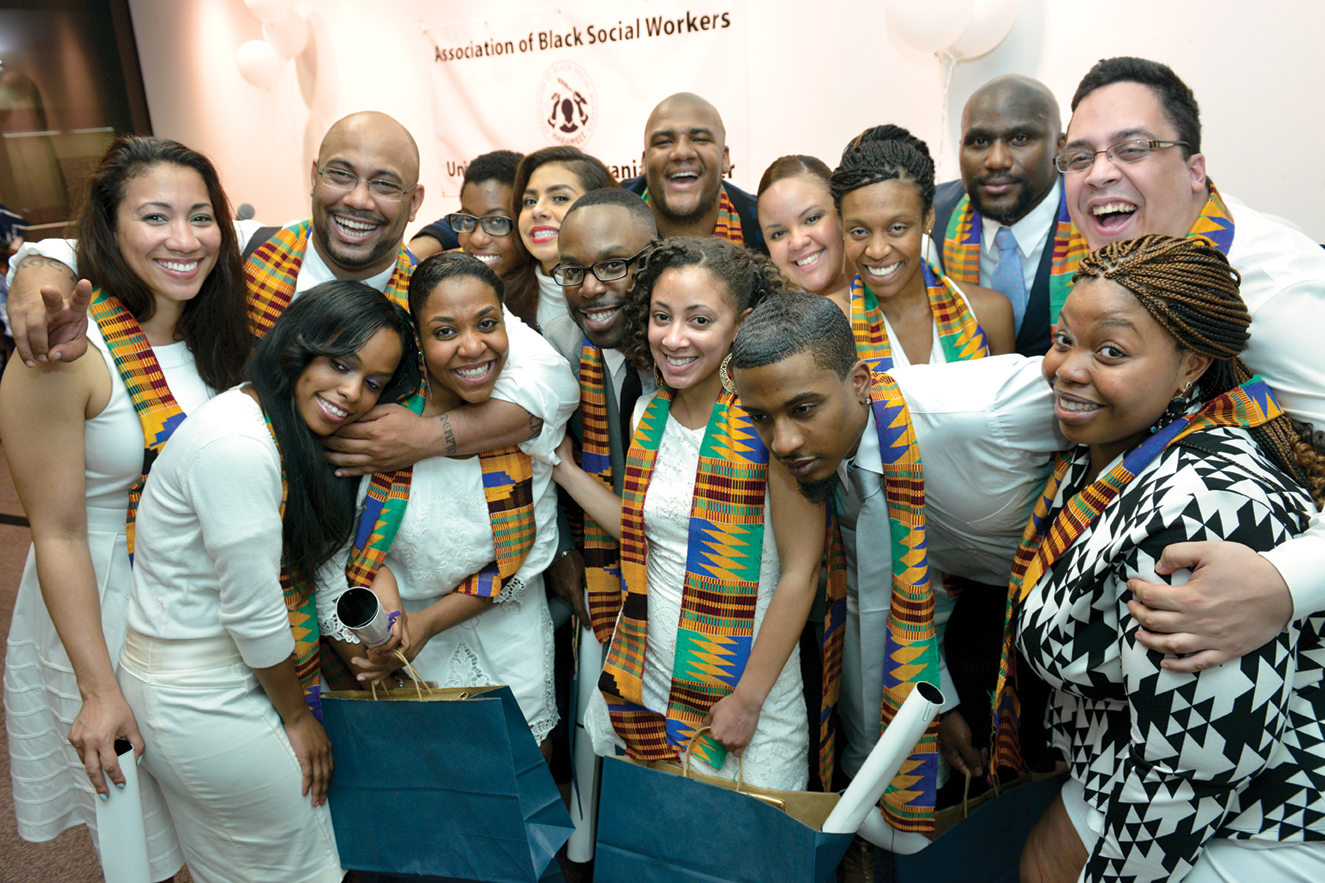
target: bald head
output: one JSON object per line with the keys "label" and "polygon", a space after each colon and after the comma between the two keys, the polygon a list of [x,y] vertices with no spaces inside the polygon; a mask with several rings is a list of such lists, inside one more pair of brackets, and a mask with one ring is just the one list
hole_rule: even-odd
{"label": "bald head", "polygon": [[424,187],[418,183],[420,159],[416,142],[405,127],[388,115],[373,110],[348,115],[331,126],[320,145],[318,157],[311,168],[313,242],[320,256],[339,278],[362,280],[378,274],[397,261],[406,224],[413,219],[423,199]]}
{"label": "bald head", "polygon": [[416,182],[419,174],[420,156],[417,144],[408,130],[398,121],[389,115],[376,111],[361,111],[346,116],[334,123],[328,130],[320,146],[318,159],[321,164],[350,145],[374,146],[381,155],[390,158],[407,186]]}
{"label": "bald head", "polygon": [[725,128],[720,114],[710,102],[693,93],[677,93],[665,99],[654,108],[646,123],[643,161],[650,202],[662,235],[711,235],[716,220],[723,176],[730,167],[730,157],[725,141]]}
{"label": "bald head", "polygon": [[963,110],[960,163],[963,182],[974,206],[982,215],[1007,225],[1017,223],[1049,194],[1058,178],[1053,159],[1062,145],[1061,117],[1056,100],[1048,88],[1038,81],[1021,75],[1007,75],[992,80],[975,91]]}

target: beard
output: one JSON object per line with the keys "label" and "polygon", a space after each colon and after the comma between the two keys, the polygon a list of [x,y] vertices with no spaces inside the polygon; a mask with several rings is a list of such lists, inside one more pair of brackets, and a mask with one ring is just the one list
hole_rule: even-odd
{"label": "beard", "polygon": [[1016,198],[1012,204],[1002,207],[989,205],[979,194],[979,186],[985,179],[974,180],[970,198],[975,210],[983,216],[1006,226],[1010,226],[1023,218],[1034,206],[1036,199],[1025,178],[1018,178],[1013,181],[1019,185]]}
{"label": "beard", "polygon": [[836,473],[825,478],[814,482],[798,483],[799,490],[805,498],[816,505],[831,503],[838,481]]}

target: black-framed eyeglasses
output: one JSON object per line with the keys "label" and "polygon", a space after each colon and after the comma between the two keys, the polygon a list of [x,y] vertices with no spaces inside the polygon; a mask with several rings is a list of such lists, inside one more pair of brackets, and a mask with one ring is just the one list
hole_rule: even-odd
{"label": "black-framed eyeglasses", "polygon": [[509,217],[494,215],[488,215],[479,217],[464,213],[452,213],[445,216],[443,220],[453,231],[459,234],[466,234],[471,233],[480,225],[487,234],[493,236],[508,236],[513,230],[513,220]]}
{"label": "black-framed eyeglasses", "polygon": [[1114,164],[1140,162],[1155,150],[1178,146],[1189,147],[1188,143],[1181,141],[1165,141],[1150,139],[1132,139],[1113,144],[1104,150],[1096,151],[1082,148],[1066,151],[1055,156],[1055,166],[1060,173],[1085,171],[1093,166],[1098,155],[1102,153]]}
{"label": "black-framed eyeglasses", "polygon": [[632,264],[642,257],[653,247],[652,243],[630,258],[610,258],[599,261],[588,267],[573,265],[558,265],[549,272],[553,279],[564,287],[580,285],[584,281],[586,272],[591,272],[601,282],[615,281],[626,276]]}
{"label": "black-framed eyeglasses", "polygon": [[361,181],[366,184],[370,195],[379,200],[393,202],[400,201],[404,195],[416,189],[418,185],[406,187],[397,182],[385,179],[364,179],[347,170],[334,167],[323,168],[318,167],[317,172],[326,186],[334,190],[346,192],[353,191]]}

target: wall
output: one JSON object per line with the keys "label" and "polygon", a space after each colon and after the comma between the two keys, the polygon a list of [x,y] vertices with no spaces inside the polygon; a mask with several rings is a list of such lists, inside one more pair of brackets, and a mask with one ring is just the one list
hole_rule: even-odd
{"label": "wall", "polygon": [[[1186,80],[1202,103],[1207,170],[1221,188],[1268,212],[1290,218],[1319,241],[1325,241],[1325,181],[1312,162],[1325,146],[1325,126],[1314,111],[1325,79],[1325,59],[1314,42],[1325,24],[1325,8],[1310,0],[1266,0],[1254,21],[1243,0],[1210,0],[1201,4],[1156,0],[1141,4],[1070,4],[1061,0],[1021,0],[1013,31],[1000,47],[981,59],[958,66],[952,76],[947,126],[941,124],[942,91],[937,63],[916,64],[900,56],[887,36],[883,3],[878,0],[749,0],[751,167],[736,172],[736,183],[752,190],[764,166],[783,153],[810,153],[833,163],[847,139],[868,125],[891,121],[907,126],[935,147],[943,136],[940,180],[957,177],[954,147],[962,104],[975,88],[996,75],[1015,72],[1039,77],[1059,96],[1064,111],[1078,80],[1097,59],[1126,53],[1165,61]],[[380,0],[373,4],[343,0],[294,0],[313,25],[313,47],[287,66],[275,89],[257,89],[242,79],[233,62],[236,48],[262,31],[240,0],[130,0],[151,114],[157,134],[178,139],[210,154],[219,164],[233,203],[252,202],[262,220],[277,222],[308,215],[309,168],[322,133],[331,122],[354,109],[375,108],[396,116],[421,138],[422,184],[440,179],[436,152],[425,136],[434,129],[428,85],[432,46],[421,36],[420,16],[435,20],[436,0]],[[560,7],[549,0],[503,0],[502,15]],[[426,201],[414,228],[455,208],[439,198]],[[483,6],[446,1],[461,19],[481,16]],[[637,127],[641,129],[649,108],[639,108]],[[702,6],[736,8],[719,0]]]}

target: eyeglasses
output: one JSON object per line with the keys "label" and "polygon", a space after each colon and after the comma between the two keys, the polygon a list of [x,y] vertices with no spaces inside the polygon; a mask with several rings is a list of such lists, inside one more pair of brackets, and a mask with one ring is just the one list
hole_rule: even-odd
{"label": "eyeglasses", "polygon": [[1120,142],[1110,146],[1106,150],[1096,151],[1085,149],[1072,150],[1057,155],[1054,160],[1057,170],[1061,173],[1085,171],[1093,166],[1099,154],[1103,153],[1114,164],[1139,162],[1155,150],[1178,146],[1189,147],[1188,143],[1181,141],[1164,141],[1149,139],[1135,139]]}
{"label": "eyeglasses", "polygon": [[404,195],[414,190],[418,185],[406,187],[394,181],[383,179],[364,179],[346,170],[338,168],[320,168],[316,171],[328,188],[344,192],[353,191],[361,181],[365,183],[371,196],[382,201],[396,202],[401,200]]}
{"label": "eyeglasses", "polygon": [[555,267],[549,272],[553,279],[564,287],[577,286],[584,281],[586,272],[591,272],[601,282],[615,281],[626,276],[631,265],[652,248],[653,244],[651,243],[631,258],[609,258],[596,262],[590,267],[571,265],[561,265]]}
{"label": "eyeglasses", "polygon": [[492,215],[479,217],[464,213],[452,213],[445,216],[443,220],[453,231],[459,234],[466,234],[471,233],[480,225],[487,234],[493,236],[508,236],[513,230],[513,221],[510,217]]}

